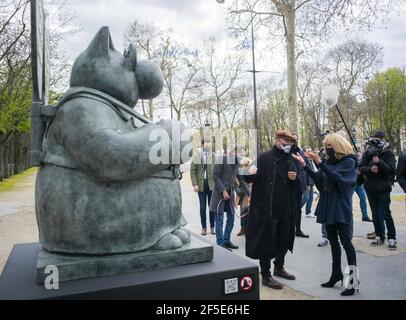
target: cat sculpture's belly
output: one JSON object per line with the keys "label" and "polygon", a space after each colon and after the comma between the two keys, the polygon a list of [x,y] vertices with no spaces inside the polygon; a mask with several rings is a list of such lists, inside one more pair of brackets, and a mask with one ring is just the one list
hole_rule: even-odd
{"label": "cat sculpture's belly", "polygon": [[181,193],[179,180],[155,177],[146,177],[138,180],[121,182],[101,182],[80,170],[71,169],[53,165],[45,164],[38,172],[36,184],[36,211],[39,228],[40,242],[45,249],[52,252],[99,255],[142,251],[150,248],[163,237],[185,224],[181,208]]}

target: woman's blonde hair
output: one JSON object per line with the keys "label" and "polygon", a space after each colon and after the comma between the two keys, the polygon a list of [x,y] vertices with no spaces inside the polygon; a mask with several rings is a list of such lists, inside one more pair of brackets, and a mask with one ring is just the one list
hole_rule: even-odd
{"label": "woman's blonde hair", "polygon": [[332,146],[335,151],[336,155],[336,158],[339,159],[344,157],[350,154],[353,154],[353,149],[350,143],[342,134],[338,133],[335,133],[327,135],[323,142],[324,148],[326,151],[326,146],[328,145]]}

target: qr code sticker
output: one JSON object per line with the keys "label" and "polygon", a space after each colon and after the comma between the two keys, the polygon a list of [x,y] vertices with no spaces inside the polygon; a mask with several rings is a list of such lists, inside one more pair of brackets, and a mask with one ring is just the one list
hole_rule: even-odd
{"label": "qr code sticker", "polygon": [[237,293],[238,291],[238,278],[234,278],[230,279],[226,279],[224,280],[225,290],[225,294]]}

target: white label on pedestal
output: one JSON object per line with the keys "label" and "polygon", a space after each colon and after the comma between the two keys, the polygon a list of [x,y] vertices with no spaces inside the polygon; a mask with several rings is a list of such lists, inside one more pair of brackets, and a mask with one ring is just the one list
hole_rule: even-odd
{"label": "white label on pedestal", "polygon": [[224,286],[225,294],[237,293],[238,291],[238,278],[233,278],[229,279],[225,279],[224,282]]}

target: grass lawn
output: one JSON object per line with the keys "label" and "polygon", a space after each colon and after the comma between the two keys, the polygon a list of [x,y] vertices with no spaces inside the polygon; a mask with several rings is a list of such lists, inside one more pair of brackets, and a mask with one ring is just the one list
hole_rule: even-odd
{"label": "grass lawn", "polygon": [[12,191],[15,185],[20,182],[24,180],[26,177],[35,173],[36,173],[37,169],[38,168],[34,167],[29,169],[18,174],[12,176],[0,182],[0,192],[3,192]]}

